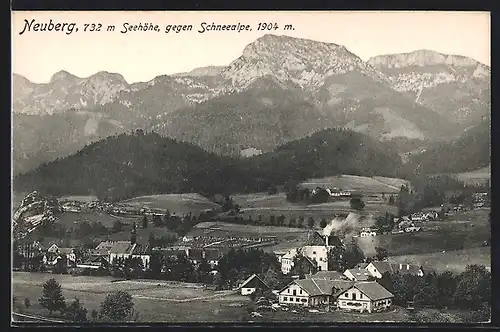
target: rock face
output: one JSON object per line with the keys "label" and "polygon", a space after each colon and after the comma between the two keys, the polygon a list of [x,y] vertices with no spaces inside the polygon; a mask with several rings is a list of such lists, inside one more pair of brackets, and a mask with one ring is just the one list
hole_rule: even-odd
{"label": "rock face", "polygon": [[476,123],[490,112],[491,106],[491,69],[487,66],[467,57],[454,55],[447,55],[427,50],[421,50],[410,53],[385,55],[370,58],[368,62],[391,78],[391,85],[395,90],[406,93],[412,97],[419,104],[426,106],[460,124],[468,125]]}
{"label": "rock face", "polygon": [[60,113],[72,108],[80,109],[83,108],[90,108],[108,103],[117,97],[119,92],[129,90],[129,85],[125,80],[122,75],[113,73],[103,72],[99,72],[87,78],[79,78],[65,71],[60,71],[52,76],[51,80],[45,84],[38,84],[32,83],[20,75],[14,74],[13,82],[14,90],[14,112],[26,114],[39,114],[37,115]]}
{"label": "rock face", "polygon": [[35,191],[27,195],[26,195],[21,204],[15,212],[12,219],[14,237],[18,239],[23,237],[32,232],[38,227],[47,222],[54,222],[56,218],[53,212],[57,211],[58,207],[57,201],[53,200],[49,200],[41,196],[38,192]]}

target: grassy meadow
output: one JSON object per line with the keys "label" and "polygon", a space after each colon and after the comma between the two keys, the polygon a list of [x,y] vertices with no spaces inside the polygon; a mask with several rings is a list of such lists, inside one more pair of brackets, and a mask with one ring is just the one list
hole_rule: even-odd
{"label": "grassy meadow", "polygon": [[128,205],[141,207],[146,206],[152,208],[164,210],[169,210],[171,213],[182,214],[190,212],[194,214],[198,214],[206,210],[220,208],[219,205],[198,194],[166,194],[162,195],[157,195],[143,196],[125,200],[121,202]]}

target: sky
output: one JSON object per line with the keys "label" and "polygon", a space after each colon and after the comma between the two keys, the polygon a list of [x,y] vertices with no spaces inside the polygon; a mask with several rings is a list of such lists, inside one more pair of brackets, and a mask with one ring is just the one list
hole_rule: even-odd
{"label": "sky", "polygon": [[[152,12],[26,12],[18,11],[12,13],[12,70],[36,83],[47,83],[55,72],[65,70],[79,77],[87,77],[100,71],[119,73],[130,83],[150,80],[159,75],[186,72],[195,68],[213,65],[227,65],[241,55],[245,46],[267,33],[303,38],[342,45],[365,61],[376,55],[410,52],[421,49],[428,49],[443,53],[467,56],[490,66],[490,12],[327,12]],[[64,31],[22,31],[34,18],[35,23],[76,23],[78,29],[69,34]],[[231,24],[250,25],[251,31],[210,31],[198,33],[202,22],[220,24]],[[129,24],[150,23],[159,26],[160,31],[141,31],[122,33],[124,22]],[[192,31],[186,31],[165,33],[166,25],[193,25]],[[277,23],[278,30],[258,31],[258,23]],[[90,29],[92,23],[102,24],[101,31],[83,31],[86,23]],[[106,31],[109,25],[115,25],[115,32]],[[292,25],[294,30],[284,30],[285,25]]]}

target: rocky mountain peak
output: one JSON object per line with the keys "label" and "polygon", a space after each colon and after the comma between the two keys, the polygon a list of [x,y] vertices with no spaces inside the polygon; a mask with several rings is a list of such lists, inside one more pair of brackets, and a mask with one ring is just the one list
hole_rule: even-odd
{"label": "rocky mountain peak", "polygon": [[409,53],[405,53],[382,55],[373,57],[368,60],[368,63],[376,68],[382,69],[383,68],[404,68],[416,66],[448,65],[458,67],[472,67],[476,66],[480,63],[473,59],[464,56],[445,54],[430,50],[425,49],[421,49]]}
{"label": "rocky mountain peak", "polygon": [[117,73],[111,73],[107,71],[100,71],[90,76],[90,79],[107,80],[107,81],[120,82],[124,84],[128,84],[124,77],[121,74]]}
{"label": "rocky mountain peak", "polygon": [[50,80],[49,83],[53,83],[57,81],[70,80],[78,79],[78,77],[64,70],[61,70],[53,75]]}
{"label": "rocky mountain peak", "polygon": [[291,37],[266,34],[245,47],[241,56],[230,64],[222,73],[225,78],[231,81],[238,88],[243,88],[259,77],[268,76],[274,76],[281,82],[292,82],[307,90],[316,90],[322,85],[326,77],[342,74],[353,71],[357,71],[378,81],[387,81],[387,78],[344,47],[336,44]]}

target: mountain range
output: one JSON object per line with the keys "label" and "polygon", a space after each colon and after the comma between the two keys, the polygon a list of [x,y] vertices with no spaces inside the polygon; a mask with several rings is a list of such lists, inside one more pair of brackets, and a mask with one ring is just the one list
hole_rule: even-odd
{"label": "mountain range", "polygon": [[129,83],[119,74],[101,72],[86,78],[79,78],[65,71],[57,72],[47,84],[36,84],[19,75],[13,76],[14,174],[27,172],[44,163],[73,154],[89,144],[109,136],[133,131],[139,128],[181,141],[192,143],[217,154],[235,156],[248,149],[270,152],[287,143],[329,128],[345,127],[383,141],[400,140],[432,141],[455,138],[467,128],[480,122],[490,111],[490,68],[472,59],[424,50],[411,53],[375,57],[366,62],[340,45],[284,36],[266,35],[244,47],[242,55],[226,66],[199,68],[187,73],[159,76],[148,82]]}

